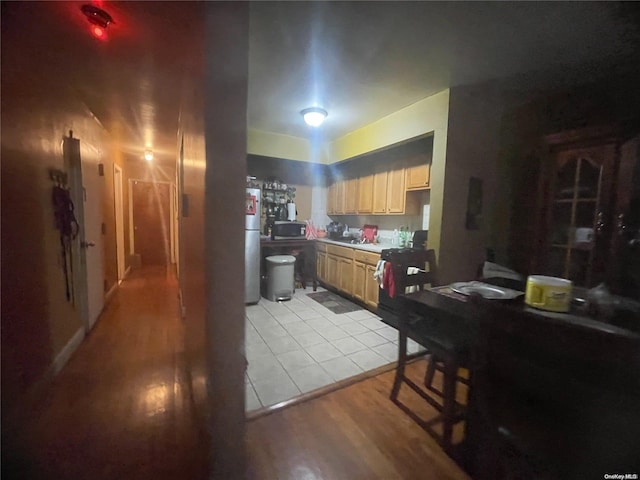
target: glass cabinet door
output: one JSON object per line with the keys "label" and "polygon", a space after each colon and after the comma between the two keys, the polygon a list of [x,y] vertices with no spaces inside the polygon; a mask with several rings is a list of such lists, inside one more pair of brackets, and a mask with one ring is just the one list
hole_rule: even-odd
{"label": "glass cabinet door", "polygon": [[602,165],[585,155],[572,155],[568,152],[558,157],[556,167],[554,192],[550,212],[549,249],[547,257],[548,274],[570,279],[577,285],[589,285],[591,281],[591,272],[595,248],[596,229],[598,218],[602,177]]}

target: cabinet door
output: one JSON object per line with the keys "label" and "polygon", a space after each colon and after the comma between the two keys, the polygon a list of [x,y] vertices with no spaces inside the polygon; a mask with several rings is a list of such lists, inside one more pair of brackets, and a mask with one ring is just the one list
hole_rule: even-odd
{"label": "cabinet door", "polygon": [[576,286],[590,287],[599,283],[604,279],[607,263],[606,255],[612,231],[612,214],[609,202],[613,167],[616,151],[614,144],[581,148],[571,148],[557,152],[554,157],[546,209],[547,214],[544,262],[544,273],[572,280]]}
{"label": "cabinet door", "polygon": [[387,193],[387,213],[404,213],[405,209],[406,192],[405,187],[405,170],[402,168],[398,168],[388,172]]}
{"label": "cabinet door", "polygon": [[353,262],[351,259],[339,258],[339,265],[338,276],[339,288],[346,293],[351,294],[353,283]]}
{"label": "cabinet door", "polygon": [[357,299],[363,302],[365,298],[366,266],[364,263],[358,262],[354,262],[353,275],[353,280],[352,295]]}
{"label": "cabinet door", "polygon": [[326,283],[334,287],[339,287],[338,282],[339,275],[338,266],[338,257],[331,254],[327,254],[326,263]]}
{"label": "cabinet door", "polygon": [[354,214],[357,212],[358,194],[358,178],[353,178],[344,181],[345,189],[344,195],[345,199],[345,204],[344,213],[349,214]]}
{"label": "cabinet door", "polygon": [[418,190],[425,189],[429,188],[430,174],[430,164],[423,164],[421,165],[413,166],[406,168],[406,190]]}
{"label": "cabinet door", "polygon": [[373,179],[373,213],[378,213],[380,214],[387,213],[387,193],[388,175],[386,171],[384,172],[375,172]]}
{"label": "cabinet door", "polygon": [[327,214],[332,215],[336,213],[335,197],[336,189],[335,182],[332,183],[327,186]]}
{"label": "cabinet door", "polygon": [[335,214],[345,214],[345,181],[342,179],[335,181]]}
{"label": "cabinet door", "polygon": [[373,213],[374,185],[374,175],[372,174],[358,178],[358,196],[357,213]]}
{"label": "cabinet door", "polygon": [[327,256],[325,252],[317,252],[316,260],[316,264],[317,278],[322,281],[326,281],[326,268]]}
{"label": "cabinet door", "polygon": [[365,293],[364,291],[365,298],[365,304],[373,308],[377,308],[379,291],[379,287],[377,282],[374,278],[373,275],[375,271],[375,266],[371,265],[365,265]]}

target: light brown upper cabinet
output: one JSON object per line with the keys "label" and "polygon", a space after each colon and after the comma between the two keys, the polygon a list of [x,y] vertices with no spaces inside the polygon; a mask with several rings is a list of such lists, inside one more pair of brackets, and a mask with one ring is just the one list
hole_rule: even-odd
{"label": "light brown upper cabinet", "polygon": [[340,179],[335,182],[335,214],[345,214],[345,179]]}
{"label": "light brown upper cabinet", "polygon": [[405,168],[396,168],[388,173],[388,177],[387,198],[386,202],[387,206],[387,213],[392,214],[401,214],[405,213],[406,190],[405,187]]}
{"label": "light brown upper cabinet", "polygon": [[401,214],[405,213],[405,202],[406,198],[405,181],[405,170],[396,166],[393,170],[375,173],[373,179],[373,214]]}
{"label": "light brown upper cabinet", "polygon": [[358,209],[358,178],[351,178],[344,181],[344,214],[353,214],[357,213]]}
{"label": "light brown upper cabinet", "polygon": [[389,172],[384,171],[380,172],[375,172],[373,179],[373,214],[383,214],[387,213],[387,195],[388,173]]}
{"label": "light brown upper cabinet", "polygon": [[358,213],[373,213],[374,193],[374,174],[358,177],[358,200],[357,209]]}
{"label": "light brown upper cabinet", "polygon": [[335,191],[336,187],[335,182],[328,184],[327,191],[327,214],[332,215],[336,213],[335,196]]}
{"label": "light brown upper cabinet", "polygon": [[421,164],[423,165],[411,166],[406,169],[406,190],[421,190],[430,188],[430,164]]}

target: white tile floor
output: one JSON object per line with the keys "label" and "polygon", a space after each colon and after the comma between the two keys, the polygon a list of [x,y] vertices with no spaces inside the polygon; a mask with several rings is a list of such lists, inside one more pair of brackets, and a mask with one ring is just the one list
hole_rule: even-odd
{"label": "white tile floor", "polygon": [[[258,304],[246,307],[246,355],[249,363],[245,380],[247,411],[269,406],[392,362],[397,358],[397,330],[383,323],[380,318],[365,309],[361,309],[345,314],[335,314],[308,296],[312,289],[297,290],[293,299],[287,302],[275,303],[262,298]],[[418,351],[418,344],[409,340],[408,350],[412,353]],[[326,291],[319,287],[317,291]]]}

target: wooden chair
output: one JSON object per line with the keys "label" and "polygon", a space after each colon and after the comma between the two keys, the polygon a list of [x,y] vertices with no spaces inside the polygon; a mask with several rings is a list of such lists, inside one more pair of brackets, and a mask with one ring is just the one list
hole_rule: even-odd
{"label": "wooden chair", "polygon": [[581,479],[586,478],[602,478],[605,473],[640,472],[640,334],[584,317],[543,313],[524,308],[520,305],[505,305],[474,297],[479,307],[479,335],[474,351],[473,399],[468,417],[477,419],[469,432],[469,442],[475,450],[475,464],[471,469],[474,478],[496,480],[504,478],[540,479],[551,478]]}
{"label": "wooden chair", "polygon": [[[395,378],[390,398],[399,405],[397,398],[402,382],[406,384],[432,406],[440,412],[443,425],[441,443],[446,452],[451,452],[453,425],[463,418],[464,407],[456,402],[456,387],[458,379],[458,369],[466,363],[467,341],[460,336],[451,323],[442,318],[415,318],[410,315],[407,304],[403,300],[405,289],[412,286],[423,289],[425,284],[437,286],[437,269],[434,250],[394,252],[389,257],[400,307],[399,316],[399,355]],[[407,353],[407,338],[412,338],[432,353],[425,376],[425,385],[429,391],[439,396],[434,396],[405,376],[405,366],[410,357]],[[440,392],[431,385],[436,367],[443,371],[443,388]],[[422,270],[415,274],[410,275],[406,272],[410,266]],[[432,434],[430,425],[420,422]],[[412,415],[415,421],[420,420]]]}

